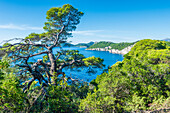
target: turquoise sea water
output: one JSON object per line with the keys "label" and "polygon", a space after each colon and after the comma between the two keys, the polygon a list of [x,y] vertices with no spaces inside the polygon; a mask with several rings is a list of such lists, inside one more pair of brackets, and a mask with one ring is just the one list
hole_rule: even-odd
{"label": "turquoise sea water", "polygon": [[[63,47],[64,50],[80,50],[78,51],[86,57],[90,57],[93,56],[102,58],[103,60],[104,58],[104,62],[102,62],[106,65],[104,69],[105,69],[109,66],[111,66],[117,62],[118,61],[122,61],[123,59],[123,55],[115,54],[110,53],[106,51],[100,51],[84,50],[87,48],[71,47]],[[87,71],[87,69],[84,69],[80,71],[72,71],[69,69],[65,69],[63,70],[66,74],[66,76],[72,76],[70,77],[75,78],[83,81],[87,81],[89,82],[97,77],[97,75],[99,75],[104,71],[101,69],[96,69],[97,73],[95,74],[90,74],[86,73]],[[42,56],[41,55],[39,56],[34,57],[35,60],[40,59],[42,59]],[[56,53],[58,49],[59,48],[55,48],[53,51],[55,52],[53,53]]]}
{"label": "turquoise sea water", "polygon": [[[80,50],[78,51],[86,57],[90,57],[93,56],[102,58],[103,60],[104,58],[104,62],[102,62],[106,65],[105,68],[107,68],[109,66],[111,66],[117,62],[118,61],[122,61],[123,59],[123,55],[115,54],[110,53],[106,51],[100,51],[84,50],[87,48],[71,47],[66,47],[63,49],[70,50]],[[96,70],[97,72],[98,73],[94,74],[89,75],[87,72],[86,74],[86,70],[82,70],[81,72],[75,71],[71,71],[67,69],[68,70],[64,70],[66,74],[66,75],[74,77],[80,79],[80,80],[89,81],[89,82],[97,77],[97,75],[100,75],[103,71],[102,69],[98,69]]]}

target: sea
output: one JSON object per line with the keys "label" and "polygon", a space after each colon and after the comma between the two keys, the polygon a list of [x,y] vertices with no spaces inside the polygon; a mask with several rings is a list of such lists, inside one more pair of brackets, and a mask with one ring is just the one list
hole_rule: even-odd
{"label": "sea", "polygon": [[100,51],[88,50],[84,50],[87,48],[75,47],[65,47],[62,49],[67,50],[77,50],[86,57],[93,57],[91,56],[99,57],[103,59],[104,59],[103,65],[104,63],[105,67],[102,69],[95,69],[95,73],[96,71],[95,75],[93,72],[92,74],[88,73],[87,74],[87,69],[81,69],[77,71],[76,70],[72,71],[70,69],[66,69],[62,70],[67,74],[65,75],[70,76],[76,79],[80,79],[78,80],[89,82],[97,77],[97,75],[98,75],[102,74],[105,69],[108,69],[108,67],[113,65],[114,64],[119,61],[122,61],[124,57],[122,56],[124,55],[110,53],[107,51]]}
{"label": "sea", "polygon": [[[111,66],[116,63],[116,62],[121,61],[124,59],[123,55],[110,53],[107,51],[100,51],[88,50],[84,50],[87,48],[75,47],[63,47],[63,50],[77,50],[86,57],[93,57],[91,56],[99,57],[103,59],[104,59],[103,65],[104,63],[105,67],[102,69],[94,69],[95,71],[95,73],[87,73],[88,68],[81,68],[73,70],[71,70],[67,68],[63,70],[66,74],[67,77],[69,77],[69,76],[75,79],[78,79],[80,81],[90,82],[91,81],[97,77],[97,76],[102,74],[105,71],[103,70],[107,70],[109,66]],[[42,55],[34,57],[34,59],[42,59]],[[55,48],[53,50],[55,54],[59,49],[60,48]]]}

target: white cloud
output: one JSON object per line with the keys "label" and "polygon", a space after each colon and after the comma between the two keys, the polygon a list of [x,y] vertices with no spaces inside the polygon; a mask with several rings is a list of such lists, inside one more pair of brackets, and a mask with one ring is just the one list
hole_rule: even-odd
{"label": "white cloud", "polygon": [[17,25],[11,24],[8,24],[4,25],[0,25],[0,29],[9,29],[22,30],[43,30],[43,28],[41,27],[32,27],[24,25]]}
{"label": "white cloud", "polygon": [[[105,30],[86,30],[84,31],[73,31],[73,33],[72,31],[73,35],[87,36],[91,36],[101,38],[114,38],[117,37],[113,35],[113,32],[109,31],[107,31],[107,34]],[[108,32],[109,32],[109,33],[108,34]]]}
{"label": "white cloud", "polygon": [[86,30],[84,31],[74,31],[71,33],[75,34],[87,36],[92,36],[97,34],[95,33],[99,33],[103,31],[104,30]]}
{"label": "white cloud", "polygon": [[132,42],[140,39],[136,37],[140,37],[138,35],[134,35],[133,36],[132,31],[111,30],[84,30],[82,31],[74,31],[73,34],[73,38],[69,39],[69,40],[73,42],[71,43],[89,42],[90,40],[95,41],[109,41],[117,43],[120,42]]}

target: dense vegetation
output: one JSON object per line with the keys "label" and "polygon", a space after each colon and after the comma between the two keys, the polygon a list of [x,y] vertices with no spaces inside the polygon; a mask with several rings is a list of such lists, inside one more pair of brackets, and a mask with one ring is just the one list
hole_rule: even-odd
{"label": "dense vegetation", "polygon": [[103,41],[96,43],[89,47],[89,49],[94,48],[104,48],[110,46],[113,48],[111,49],[116,49],[121,50],[129,46],[134,44],[136,42],[130,43],[126,42],[118,43],[108,42]]}
{"label": "dense vegetation", "polygon": [[23,92],[23,88],[26,83],[21,82],[21,76],[18,76],[15,74],[17,69],[9,67],[9,63],[10,59],[4,58],[0,61],[0,112],[16,112],[14,113],[22,112],[26,113],[27,112],[44,112],[48,113],[59,112],[64,112],[73,113],[78,112],[78,109],[80,101],[87,93],[88,91],[88,87],[86,83],[82,83],[76,82],[73,83],[68,85],[68,83],[58,79],[57,84],[59,85],[51,85],[47,88],[46,89],[46,93],[40,91],[42,90],[41,85],[37,85],[38,81],[34,81],[27,92]]}
{"label": "dense vegetation", "polygon": [[[65,75],[64,69],[69,69],[72,71],[81,71],[82,69],[87,70],[87,73],[93,73],[96,68],[100,68],[104,67],[102,58],[91,57],[87,58],[76,50],[62,50],[62,44],[66,43],[68,38],[72,37],[72,32],[80,22],[81,17],[83,16],[83,12],[82,12],[70,5],[66,4],[61,7],[54,7],[47,11],[47,15],[45,24],[44,28],[45,32],[40,34],[34,33],[29,34],[26,38],[17,38],[9,40],[4,41],[4,46],[0,47],[2,52],[6,54],[6,58],[4,57],[0,63],[0,67],[1,71],[0,76],[1,80],[0,91],[0,112],[59,112],[74,112],[78,111],[79,100],[85,96],[87,92],[87,87],[86,83],[81,82],[70,75]],[[16,41],[17,39],[18,43],[9,43],[12,41]]]}
{"label": "dense vegetation", "polygon": [[[152,40],[146,39],[148,40],[142,40],[136,43],[135,45],[128,54],[124,55],[125,59],[121,62],[118,62],[111,67],[107,74],[106,72],[98,76],[95,80],[91,81],[89,85],[85,83],[75,82],[70,81],[69,85],[66,81],[62,81],[61,79],[57,79],[56,83],[57,85],[49,85],[46,89],[46,93],[41,92],[41,85],[36,85],[39,81],[34,81],[27,92],[23,92],[22,87],[23,89],[26,83],[21,82],[22,77],[15,74],[18,69],[10,66],[10,60],[8,57],[4,57],[0,62],[0,111],[5,112],[45,112],[49,113],[54,112],[67,112],[71,113],[80,112],[92,112],[96,113],[101,112],[107,113],[114,112],[126,112],[146,110],[156,110],[162,108],[168,109],[170,106],[170,47],[166,45],[165,41]],[[86,65],[92,65],[87,61],[85,61]],[[92,57],[88,60],[92,60],[95,58]]]}
{"label": "dense vegetation", "polygon": [[[118,62],[107,71],[100,75],[94,80],[90,82],[90,84],[75,79],[63,72],[63,69],[71,69],[72,71],[76,70],[87,69],[87,72],[93,72],[93,69],[103,67],[103,60],[100,58],[92,57],[86,58],[76,50],[63,50],[61,45],[67,42],[67,38],[71,37],[71,31],[75,30],[77,24],[79,24],[82,13],[70,5],[67,4],[62,7],[52,8],[47,12],[47,21],[45,24],[44,28],[47,32],[40,34],[32,33],[24,39],[15,38],[14,40],[20,40],[20,43],[10,44],[8,42],[13,40],[6,41],[0,50],[7,54],[0,60],[0,112],[13,112],[11,113],[26,112],[63,113],[90,112],[95,113],[126,112],[145,110],[153,110],[161,108],[170,108],[170,50],[169,43],[167,42],[155,40],[142,40],[136,43],[135,45],[128,54],[124,55],[124,59],[122,62]],[[98,42],[101,43],[101,47],[111,46],[111,47],[119,50],[135,43],[119,43],[119,44],[108,42]],[[55,46],[59,48],[59,50],[54,50]]]}
{"label": "dense vegetation", "polygon": [[142,40],[136,43],[129,53],[124,56],[125,57],[122,62],[118,62],[112,66],[108,73],[104,73],[100,75],[94,80],[91,82],[95,87],[92,93],[90,92],[85,99],[81,100],[80,109],[84,112],[102,112],[106,113],[115,112],[136,111],[143,110],[152,110],[162,108],[166,108],[170,107],[170,49],[164,41],[152,40],[146,39],[148,40]]}
{"label": "dense vegetation", "polygon": [[170,45],[170,41],[166,41],[166,43],[169,47]]}

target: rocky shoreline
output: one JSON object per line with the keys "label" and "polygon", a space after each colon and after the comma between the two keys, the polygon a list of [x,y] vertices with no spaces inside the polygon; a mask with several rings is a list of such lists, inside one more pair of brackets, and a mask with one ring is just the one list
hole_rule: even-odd
{"label": "rocky shoreline", "polygon": [[109,51],[110,53],[117,54],[122,54],[123,55],[128,53],[134,45],[130,45],[132,46],[129,46],[121,50],[113,49],[112,50],[110,46],[103,48],[96,48],[88,49],[88,48],[85,50],[89,50],[100,51]]}

